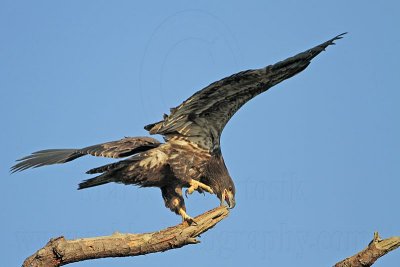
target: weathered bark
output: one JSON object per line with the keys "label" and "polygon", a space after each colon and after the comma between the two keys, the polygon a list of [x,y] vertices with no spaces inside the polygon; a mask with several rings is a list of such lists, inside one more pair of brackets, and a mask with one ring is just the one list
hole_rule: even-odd
{"label": "weathered bark", "polygon": [[334,267],[368,267],[374,264],[377,259],[383,256],[389,252],[396,249],[400,246],[400,237],[393,237],[382,240],[377,232],[375,231],[373,240],[371,241],[365,249],[358,253],[335,264]]}
{"label": "weathered bark", "polygon": [[185,222],[175,226],[156,232],[140,234],[127,234],[115,233],[110,236],[77,239],[75,240],[68,240],[61,236],[50,240],[46,245],[24,261],[22,267],[53,267],[65,265],[70,263],[92,259],[111,257],[119,257],[134,256],[164,251],[171,249],[179,248],[186,245],[199,243],[200,241],[195,238],[215,226],[220,221],[228,216],[229,212],[226,207],[218,207],[194,218],[198,225],[189,225]]}
{"label": "weathered bark", "polygon": [[[198,225],[188,225],[186,222],[163,230],[150,233],[136,234],[127,234],[115,233],[110,236],[77,239],[75,240],[67,240],[63,237],[51,239],[46,245],[24,261],[22,267],[55,267],[65,265],[70,263],[92,259],[111,257],[120,257],[135,256],[164,251],[181,247],[190,244],[195,244],[201,242],[195,238],[210,229],[230,214],[226,207],[218,207],[194,218]],[[377,259],[400,246],[400,237],[393,237],[382,240],[376,231],[373,239],[365,249],[358,253],[335,264],[334,267],[367,267],[373,265]]]}

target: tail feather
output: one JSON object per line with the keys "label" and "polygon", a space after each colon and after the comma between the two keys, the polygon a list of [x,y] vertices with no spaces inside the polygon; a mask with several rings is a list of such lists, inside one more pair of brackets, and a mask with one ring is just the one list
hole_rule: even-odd
{"label": "tail feather", "polygon": [[123,166],[127,165],[124,163],[127,161],[121,161],[113,163],[112,163],[105,165],[99,167],[93,168],[87,171],[86,174],[90,174],[103,173],[109,171],[114,170],[122,166]]}
{"label": "tail feather", "polygon": [[105,173],[103,174],[98,176],[90,179],[85,180],[79,184],[78,190],[84,189],[96,186],[101,185],[112,182],[115,180],[111,177],[110,177],[109,173]]}
{"label": "tail feather", "polygon": [[77,149],[49,149],[47,150],[43,150],[35,152],[30,155],[23,158],[19,159],[17,164],[11,167],[11,172],[13,173],[25,170],[29,168],[35,168],[43,166],[61,163],[65,163],[80,157],[83,156]]}
{"label": "tail feather", "polygon": [[119,169],[132,163],[137,162],[141,160],[145,154],[140,153],[136,155],[129,158],[125,160],[120,161],[104,165],[99,167],[93,168],[87,171],[86,174],[91,174],[102,173]]}

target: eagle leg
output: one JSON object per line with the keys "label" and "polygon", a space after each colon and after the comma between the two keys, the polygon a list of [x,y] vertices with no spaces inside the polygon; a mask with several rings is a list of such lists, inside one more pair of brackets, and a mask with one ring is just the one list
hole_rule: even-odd
{"label": "eagle leg", "polygon": [[189,187],[185,192],[185,194],[186,198],[189,193],[189,195],[191,194],[195,191],[197,190],[201,192],[204,191],[206,191],[211,194],[214,194],[213,190],[208,186],[205,184],[193,179],[191,179],[189,183],[190,186]]}
{"label": "eagle leg", "polygon": [[162,194],[165,204],[165,206],[171,210],[172,211],[181,216],[183,221],[185,221],[190,225],[195,224],[193,225],[197,225],[197,224],[193,218],[186,213],[186,209],[183,197],[182,196],[182,186],[171,185],[169,186],[163,187],[161,188]]}
{"label": "eagle leg", "polygon": [[180,208],[178,211],[178,213],[182,216],[182,220],[184,223],[184,221],[188,222],[189,225],[197,225],[197,223],[192,217],[187,214],[183,208]]}

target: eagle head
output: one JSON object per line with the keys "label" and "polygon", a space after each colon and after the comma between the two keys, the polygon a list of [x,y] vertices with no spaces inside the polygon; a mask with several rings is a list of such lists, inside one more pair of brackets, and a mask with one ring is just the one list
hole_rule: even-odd
{"label": "eagle head", "polygon": [[221,153],[216,153],[218,154],[212,156],[208,164],[207,165],[204,179],[205,183],[209,185],[220,200],[222,205],[226,204],[230,208],[234,208],[236,203],[235,200],[235,186],[231,177],[228,172]]}
{"label": "eagle head", "polygon": [[225,202],[229,209],[236,207],[234,206],[236,205],[235,200],[235,190],[233,183],[232,184],[233,186],[229,186],[228,188],[224,188],[222,194],[220,192],[219,194],[217,193],[218,198],[221,200],[221,204],[222,206]]}

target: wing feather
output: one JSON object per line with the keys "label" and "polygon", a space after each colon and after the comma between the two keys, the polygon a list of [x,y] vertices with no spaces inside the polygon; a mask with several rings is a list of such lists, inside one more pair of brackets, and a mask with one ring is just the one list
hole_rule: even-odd
{"label": "wing feather", "polygon": [[160,142],[154,138],[146,137],[126,137],[120,140],[91,146],[80,149],[50,149],[38,151],[18,160],[19,162],[11,168],[12,172],[22,171],[26,169],[61,163],[65,163],[86,155],[89,155],[101,157],[120,158],[125,157],[159,146]]}
{"label": "wing feather", "polygon": [[160,145],[159,141],[153,138],[147,137],[126,137],[120,140],[109,142],[101,144],[91,146],[78,150],[77,152],[84,155],[90,155],[99,157],[103,157],[118,158],[125,157],[156,147]]}
{"label": "wing feather", "polygon": [[145,129],[152,134],[163,134],[167,139],[171,136],[179,136],[190,140],[210,150],[218,149],[220,136],[224,127],[237,110],[247,102],[254,97],[286,79],[290,78],[303,70],[309,65],[311,60],[324,50],[330,45],[333,45],[335,40],[341,39],[345,32],[323,43],[297,55],[272,65],[260,69],[248,70],[240,72],[213,83],[193,95],[176,108],[172,108],[170,115],[165,116],[162,121],[145,126]]}

